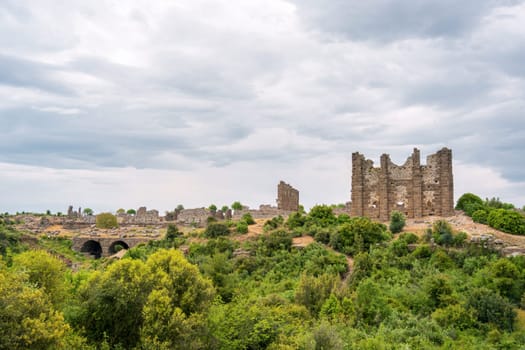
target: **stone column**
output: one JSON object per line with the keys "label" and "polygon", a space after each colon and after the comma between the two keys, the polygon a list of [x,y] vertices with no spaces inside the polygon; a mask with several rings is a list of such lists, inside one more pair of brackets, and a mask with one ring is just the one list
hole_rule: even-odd
{"label": "stone column", "polygon": [[389,165],[390,159],[388,154],[383,154],[381,157],[381,165],[379,179],[379,220],[389,220],[390,211],[390,207],[389,184]]}
{"label": "stone column", "polygon": [[352,153],[352,166],[351,189],[351,216],[364,216],[364,178],[363,169],[364,157],[357,152]]}
{"label": "stone column", "polygon": [[439,175],[440,179],[441,195],[441,216],[450,216],[454,215],[453,183],[452,162],[452,151],[447,148],[442,148],[438,153],[439,157],[440,171]]}
{"label": "stone column", "polygon": [[412,157],[412,172],[413,176],[412,191],[412,217],[418,218],[423,216],[422,210],[423,206],[422,183],[423,183],[421,166],[420,161],[420,151],[415,147]]}

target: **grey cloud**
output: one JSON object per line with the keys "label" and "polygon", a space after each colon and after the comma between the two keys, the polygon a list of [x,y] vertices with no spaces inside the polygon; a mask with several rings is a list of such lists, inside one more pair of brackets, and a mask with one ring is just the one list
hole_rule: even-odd
{"label": "grey cloud", "polygon": [[464,34],[480,23],[480,19],[489,11],[495,7],[511,5],[522,1],[504,0],[469,0],[458,2],[454,0],[405,1],[385,0],[353,1],[338,0],[326,2],[320,2],[313,0],[291,0],[297,5],[299,12],[307,23],[321,30],[352,39],[359,40],[388,41],[406,38],[420,38],[453,37]]}
{"label": "grey cloud", "polygon": [[0,84],[28,88],[35,88],[47,92],[65,95],[69,95],[74,94],[72,90],[63,84],[55,80],[52,75],[58,71],[58,67],[24,59],[0,54]]}

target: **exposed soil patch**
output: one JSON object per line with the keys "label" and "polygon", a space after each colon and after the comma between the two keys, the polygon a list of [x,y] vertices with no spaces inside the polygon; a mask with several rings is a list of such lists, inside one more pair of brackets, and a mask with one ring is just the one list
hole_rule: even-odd
{"label": "exposed soil patch", "polygon": [[[500,239],[508,246],[516,246],[521,248],[525,248],[525,236],[515,235],[502,232],[483,224],[473,222],[471,218],[465,215],[463,212],[457,211],[455,216],[444,218],[447,222],[448,221],[455,230],[465,232],[470,237],[486,234],[494,235],[495,239]],[[435,221],[443,219],[442,217],[436,217],[432,216],[418,219],[407,219],[407,224],[403,231],[406,232],[412,232],[419,235],[423,235],[427,228],[432,228],[432,225]]]}

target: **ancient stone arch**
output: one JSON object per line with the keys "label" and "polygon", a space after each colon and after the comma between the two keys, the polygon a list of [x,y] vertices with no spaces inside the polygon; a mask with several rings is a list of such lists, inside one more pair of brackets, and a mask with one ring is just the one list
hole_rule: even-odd
{"label": "ancient stone arch", "polygon": [[83,243],[81,248],[80,251],[86,253],[88,253],[97,259],[101,257],[102,255],[102,247],[100,243],[94,240],[88,240]]}
{"label": "ancient stone arch", "polygon": [[117,247],[119,246],[126,250],[129,249],[129,246],[125,241],[121,240],[117,240],[110,244],[108,251],[110,255],[118,252]]}

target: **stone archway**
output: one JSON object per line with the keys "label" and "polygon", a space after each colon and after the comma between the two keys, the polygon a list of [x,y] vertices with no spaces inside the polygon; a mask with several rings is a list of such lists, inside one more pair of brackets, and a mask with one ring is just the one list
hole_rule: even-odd
{"label": "stone archway", "polygon": [[122,249],[129,249],[129,245],[124,241],[123,240],[119,240],[111,243],[108,250],[109,254],[111,255],[116,253]]}
{"label": "stone archway", "polygon": [[102,248],[99,242],[93,240],[89,240],[84,243],[83,244],[80,251],[84,253],[87,253],[94,257],[95,259],[99,259],[102,255]]}

